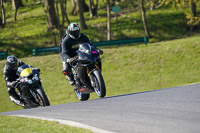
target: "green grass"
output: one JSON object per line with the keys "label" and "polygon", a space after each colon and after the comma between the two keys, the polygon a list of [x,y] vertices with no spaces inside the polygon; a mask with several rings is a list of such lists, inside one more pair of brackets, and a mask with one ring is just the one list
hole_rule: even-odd
{"label": "green grass", "polygon": [[73,127],[68,126],[60,124],[57,122],[51,122],[44,120],[40,121],[42,120],[28,118],[24,118],[13,116],[4,116],[0,115],[0,133],[28,133],[26,132],[31,133],[92,133],[91,131],[84,129]]}

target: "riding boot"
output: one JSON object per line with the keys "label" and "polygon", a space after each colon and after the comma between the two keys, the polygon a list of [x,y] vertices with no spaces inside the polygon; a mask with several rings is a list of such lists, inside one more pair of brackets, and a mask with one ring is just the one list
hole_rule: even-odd
{"label": "riding boot", "polygon": [[71,68],[69,64],[70,63],[63,62],[63,69],[62,73],[65,75],[68,80],[70,85],[74,85],[75,83],[73,74],[71,70]]}
{"label": "riding boot", "polygon": [[9,99],[17,105],[24,107],[25,106],[24,102],[20,99],[19,95],[15,92],[14,88],[8,88]]}
{"label": "riding boot", "polygon": [[68,80],[70,85],[74,85],[75,83],[73,75],[69,76],[66,76]]}
{"label": "riding boot", "polygon": [[9,99],[17,105],[24,107],[25,105],[21,100],[15,97],[15,99],[13,96],[9,96]]}

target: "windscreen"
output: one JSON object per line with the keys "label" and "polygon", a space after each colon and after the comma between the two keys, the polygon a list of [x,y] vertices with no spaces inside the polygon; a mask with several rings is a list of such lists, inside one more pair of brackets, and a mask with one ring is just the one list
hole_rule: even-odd
{"label": "windscreen", "polygon": [[89,53],[91,48],[89,44],[87,43],[83,43],[85,44],[81,44],[79,47],[79,51],[86,53]]}

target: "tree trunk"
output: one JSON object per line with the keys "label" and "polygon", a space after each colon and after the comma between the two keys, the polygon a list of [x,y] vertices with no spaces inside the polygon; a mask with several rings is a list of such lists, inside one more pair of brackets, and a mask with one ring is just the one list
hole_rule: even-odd
{"label": "tree trunk", "polygon": [[15,10],[17,9],[15,8],[24,7],[23,2],[22,4],[22,0],[12,0],[12,9]]}
{"label": "tree trunk", "polygon": [[18,20],[17,19],[17,12],[19,5],[18,6],[19,2],[18,4],[17,0],[12,0],[12,9],[15,10],[14,21]]}
{"label": "tree trunk", "polygon": [[90,3],[89,10],[91,19],[92,17],[97,15],[98,4],[98,0],[96,0],[96,4],[94,6],[93,0],[89,0],[89,5]]}
{"label": "tree trunk", "polygon": [[59,24],[58,19],[56,15],[56,13],[54,5],[54,0],[46,0],[44,1],[45,7],[45,11],[47,16],[48,28],[48,29],[52,30],[51,29],[57,28],[58,29]]}
{"label": "tree trunk", "polygon": [[22,0],[17,0],[19,7],[24,7]]}
{"label": "tree trunk", "polygon": [[107,2],[107,40],[110,41],[111,39],[111,19],[110,6],[110,0],[106,0]]}
{"label": "tree trunk", "polygon": [[3,14],[0,14],[0,28],[3,27],[2,20],[2,16],[1,15]]}
{"label": "tree trunk", "polygon": [[68,25],[70,24],[70,21],[67,14],[67,0],[65,0],[64,5],[64,14],[66,15],[64,15],[66,18]]}
{"label": "tree trunk", "polygon": [[97,16],[98,6],[98,0],[96,0],[96,4],[94,5],[93,14],[95,16]]}
{"label": "tree trunk", "polygon": [[80,21],[81,25],[81,29],[87,29],[87,26],[85,22],[83,8],[83,2],[82,4],[83,1],[82,0],[78,0],[78,5],[79,9],[78,7],[79,11],[78,9],[79,13]]}
{"label": "tree trunk", "polygon": [[92,0],[89,0],[89,9],[90,17],[92,18],[93,17],[92,8],[93,4]]}
{"label": "tree trunk", "polygon": [[12,0],[12,9],[15,10],[14,21],[18,20],[17,19],[17,12],[19,7],[24,7],[23,2],[22,4],[22,0]]}
{"label": "tree trunk", "polygon": [[[62,18],[61,27],[64,27],[65,19],[65,14],[64,11],[65,13],[64,8],[64,4],[62,0],[59,0],[61,12]],[[58,18],[59,18],[59,17],[58,16]]]}
{"label": "tree trunk", "polygon": [[4,0],[1,0],[1,4],[0,2],[1,6],[1,19],[0,26],[1,24],[3,28],[4,27],[6,23],[5,11],[4,4]]}
{"label": "tree trunk", "polygon": [[88,12],[89,11],[89,7],[88,6],[85,2],[85,0],[82,0],[82,7],[84,12]]}
{"label": "tree trunk", "polygon": [[3,14],[0,14],[0,27],[3,26],[2,23],[2,19],[1,15]]}
{"label": "tree trunk", "polygon": [[[60,4],[61,13],[62,17],[62,22],[60,23],[59,24],[60,38],[62,38],[64,34],[64,28],[65,18],[64,14],[65,16],[64,9],[64,2],[63,4],[62,0],[59,0]],[[58,18],[61,18],[59,16],[59,14],[58,9],[57,12],[58,16],[57,14]],[[57,8],[58,8],[58,7],[57,6]],[[58,19],[58,20],[59,20],[60,19]]]}
{"label": "tree trunk", "polygon": [[14,21],[17,21],[17,14],[18,8],[15,9]]}
{"label": "tree trunk", "polygon": [[58,6],[58,0],[56,0],[56,4],[55,2],[56,8],[55,6],[57,18],[58,24],[58,28],[60,35],[60,39],[62,37],[61,34],[61,30],[60,19],[58,18],[60,18]]}
{"label": "tree trunk", "polygon": [[194,0],[191,0],[191,12],[190,25],[190,31],[194,31],[198,28],[197,27],[195,24],[194,26],[195,21],[194,23],[194,17],[196,17],[196,2],[195,4]]}
{"label": "tree trunk", "polygon": [[144,6],[144,0],[141,0],[140,6],[141,6],[142,19],[144,27],[145,33],[145,34],[147,37],[151,37],[147,23],[146,18],[146,12]]}
{"label": "tree trunk", "polygon": [[155,9],[156,5],[156,2],[158,1],[154,0],[151,2],[150,9],[151,11]]}
{"label": "tree trunk", "polygon": [[72,15],[77,15],[78,13],[78,0],[71,0],[72,6],[71,16]]}

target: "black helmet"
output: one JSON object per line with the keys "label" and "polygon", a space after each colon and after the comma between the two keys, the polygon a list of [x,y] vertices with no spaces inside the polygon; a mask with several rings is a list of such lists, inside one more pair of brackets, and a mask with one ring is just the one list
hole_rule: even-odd
{"label": "black helmet", "polygon": [[7,57],[7,62],[6,63],[8,66],[9,67],[15,68],[19,66],[19,62],[17,58],[13,55],[11,55]]}
{"label": "black helmet", "polygon": [[78,24],[76,23],[71,23],[68,27],[68,31],[69,35],[71,38],[76,40],[80,38],[80,28]]}

